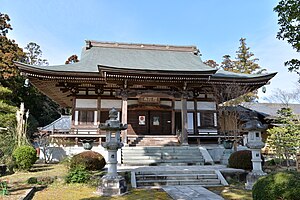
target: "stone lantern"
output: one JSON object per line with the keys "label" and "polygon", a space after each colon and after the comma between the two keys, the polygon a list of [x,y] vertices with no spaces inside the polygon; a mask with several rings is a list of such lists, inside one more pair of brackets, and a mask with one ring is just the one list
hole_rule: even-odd
{"label": "stone lantern", "polygon": [[96,192],[102,196],[113,196],[120,195],[126,192],[127,188],[125,180],[123,177],[118,175],[117,170],[117,151],[124,145],[120,141],[120,131],[127,129],[127,124],[122,125],[118,119],[118,111],[113,107],[109,112],[109,118],[104,124],[100,124],[99,128],[106,131],[106,142],[101,144],[108,152],[108,157],[107,161],[108,169],[108,173],[104,176],[101,179],[100,185]]}
{"label": "stone lantern", "polygon": [[261,148],[263,148],[265,144],[262,142],[261,131],[265,130],[267,127],[267,125],[263,125],[257,118],[254,118],[243,124],[242,129],[248,133],[247,141],[246,146],[251,150],[252,154],[252,164],[253,168],[251,172],[248,174],[246,179],[247,181],[245,186],[246,189],[251,190],[254,184],[258,179],[260,177],[265,175],[267,174],[263,172],[261,162],[262,164],[261,153]]}

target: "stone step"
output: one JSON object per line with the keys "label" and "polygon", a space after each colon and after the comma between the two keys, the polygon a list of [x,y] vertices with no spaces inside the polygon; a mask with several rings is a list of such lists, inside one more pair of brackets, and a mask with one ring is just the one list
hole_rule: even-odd
{"label": "stone step", "polygon": [[122,152],[123,155],[133,156],[137,155],[135,156],[189,156],[187,155],[192,156],[202,156],[202,155],[199,151],[197,152],[191,152],[185,151],[179,152],[181,151],[175,152],[142,152],[136,151],[138,152]]}
{"label": "stone step", "polygon": [[148,136],[150,135],[144,136],[137,136],[139,135],[135,136],[136,137],[130,136],[128,138],[128,142],[129,146],[178,146],[179,144],[177,136],[170,136],[156,135]]}
{"label": "stone step", "polygon": [[148,146],[144,147],[122,147],[123,150],[152,150],[157,149],[164,150],[168,151],[166,150],[174,150],[174,149],[176,150],[180,149],[181,150],[199,150],[199,148],[197,147],[186,146],[174,147],[163,147],[151,146]]}
{"label": "stone step", "polygon": [[149,175],[136,175],[136,179],[139,180],[143,180],[148,179],[152,180],[154,179],[156,180],[161,179],[166,180],[164,179],[171,180],[176,180],[180,178],[181,180],[185,180],[187,179],[191,180],[206,179],[216,179],[219,177],[215,174],[165,174],[153,175],[147,174]]}
{"label": "stone step", "polygon": [[158,175],[171,174],[176,176],[177,174],[181,175],[196,174],[206,175],[207,174],[215,174],[215,171],[213,170],[182,170],[167,170],[163,171],[138,171],[134,173],[137,175]]}
{"label": "stone step", "polygon": [[216,179],[204,179],[200,180],[141,180],[137,182],[137,187],[154,186],[171,185],[194,185],[209,186],[213,186],[211,185],[217,186],[215,185],[221,186],[221,184],[220,180]]}
{"label": "stone step", "polygon": [[126,165],[156,165],[169,166],[197,165],[201,165],[205,162],[198,147],[122,147],[122,163]]}
{"label": "stone step", "polygon": [[[178,160],[174,159],[149,159],[141,161],[139,163],[143,164],[150,163],[158,163],[156,164],[165,163],[186,163],[188,165],[192,163],[199,163],[199,164],[204,160],[198,159],[200,160],[191,160],[187,159],[183,160],[183,159]],[[123,164],[137,163],[138,164],[138,160],[125,160],[127,159],[123,160]]]}
{"label": "stone step", "polygon": [[[178,149],[180,148],[176,149],[158,149],[152,148],[154,149],[137,149],[133,150],[129,149],[122,149],[123,152],[128,153],[126,152],[131,153],[173,153],[180,152],[180,153],[184,152],[188,153],[191,152],[195,153],[193,152],[197,152],[201,151],[198,149]],[[136,152],[133,152],[134,151]]]}
{"label": "stone step", "polygon": [[[167,155],[169,156],[153,155],[135,155],[130,157],[130,160],[136,160],[147,159],[164,160],[178,160],[183,159],[183,160],[187,159],[187,156],[185,155],[173,155],[171,156]],[[202,160],[203,158],[203,157],[199,155],[197,156],[193,155],[195,156],[188,158],[188,160]],[[128,154],[124,154],[122,155],[126,155]]]}

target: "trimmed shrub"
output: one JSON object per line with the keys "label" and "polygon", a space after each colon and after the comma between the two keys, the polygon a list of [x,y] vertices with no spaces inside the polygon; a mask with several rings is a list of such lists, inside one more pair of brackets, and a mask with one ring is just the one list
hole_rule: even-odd
{"label": "trimmed shrub", "polygon": [[300,173],[298,172],[284,171],[286,172],[280,172],[271,174],[261,178],[254,184],[252,191],[253,200],[275,199],[294,200],[300,200]]}
{"label": "trimmed shrub", "polygon": [[17,169],[24,170],[29,170],[36,161],[37,160],[37,156],[36,151],[32,146],[25,145],[16,148],[13,153],[13,158],[14,158],[16,163]]}
{"label": "trimmed shrub", "polygon": [[251,163],[252,156],[251,151],[247,150],[243,150],[241,151],[237,151],[231,154],[228,161],[228,166],[234,168],[249,170],[253,169],[252,168],[252,161]]}
{"label": "trimmed shrub", "polygon": [[[251,158],[252,160],[252,154],[250,150],[240,150],[242,151],[237,151],[231,154],[228,161],[228,167],[237,168],[237,169],[252,170],[252,163]],[[262,155],[261,156],[262,162],[262,166],[264,163],[264,159]]]}
{"label": "trimmed shrub", "polygon": [[89,179],[90,181],[90,175],[89,173],[84,167],[80,166],[75,168],[74,168],[69,171],[65,179],[66,182],[69,183],[86,183]]}
{"label": "trimmed shrub", "polygon": [[73,156],[71,159],[70,164],[70,168],[72,169],[81,166],[85,168],[87,170],[93,171],[95,170],[99,170],[103,169],[106,164],[106,162],[103,156],[99,153],[92,151],[86,151],[84,152],[83,152]]}

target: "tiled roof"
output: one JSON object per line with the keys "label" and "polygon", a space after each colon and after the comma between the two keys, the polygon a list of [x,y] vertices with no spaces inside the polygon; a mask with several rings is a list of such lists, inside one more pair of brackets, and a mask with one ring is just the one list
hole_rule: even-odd
{"label": "tiled roof", "polygon": [[[277,116],[277,111],[282,108],[287,107],[283,104],[279,103],[244,103],[243,106],[252,110],[254,110],[262,114],[266,117],[271,118],[273,118]],[[300,104],[289,104],[289,106],[293,111],[296,114],[300,115]]]}
{"label": "tiled roof", "polygon": [[187,72],[190,74],[196,74],[207,73],[212,75],[213,80],[226,79],[244,79],[259,78],[259,77],[271,79],[277,73],[269,74],[242,74],[224,71],[222,70],[217,71],[217,70],[203,63],[200,57],[199,50],[194,46],[181,46],[167,45],[145,44],[120,43],[108,42],[97,42],[88,40],[82,52],[80,61],[76,63],[64,65],[46,66],[32,66],[21,63],[22,66],[32,69],[36,69],[45,71],[60,72],[71,72],[98,73],[101,68],[105,69],[109,68],[127,70],[138,70],[159,72],[159,71],[180,73],[183,72]]}

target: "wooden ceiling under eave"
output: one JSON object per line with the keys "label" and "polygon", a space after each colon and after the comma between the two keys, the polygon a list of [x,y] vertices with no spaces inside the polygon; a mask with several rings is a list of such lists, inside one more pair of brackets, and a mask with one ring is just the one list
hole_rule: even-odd
{"label": "wooden ceiling under eave", "polygon": [[32,78],[31,76],[30,80],[31,84],[32,84],[37,88],[44,94],[56,102],[63,107],[72,107],[72,96],[70,91],[64,92],[61,91],[59,87],[55,87],[58,82],[54,80],[40,80],[37,78]]}

